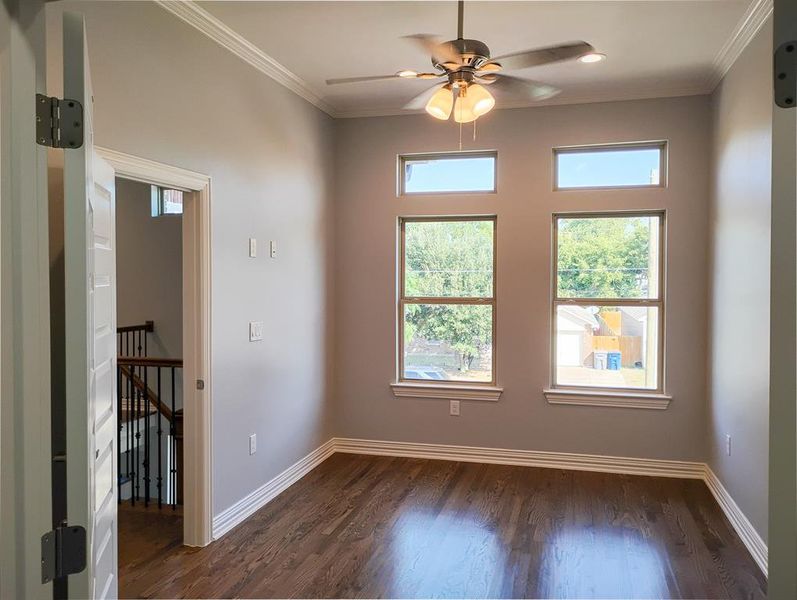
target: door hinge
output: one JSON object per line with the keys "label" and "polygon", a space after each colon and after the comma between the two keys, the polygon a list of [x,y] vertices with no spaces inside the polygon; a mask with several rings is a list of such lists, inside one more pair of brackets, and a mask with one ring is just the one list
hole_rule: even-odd
{"label": "door hinge", "polygon": [[55,148],[78,148],[83,145],[84,135],[84,128],[83,107],[79,101],[68,99],[62,99],[36,94],[36,140],[38,144]]}
{"label": "door hinge", "polygon": [[784,42],[779,46],[774,55],[774,95],[776,104],[782,108],[794,108],[797,104],[797,40]]}
{"label": "door hinge", "polygon": [[86,542],[86,529],[81,526],[63,526],[54,529],[44,534],[41,539],[41,547],[42,583],[47,583],[56,579],[85,570],[87,553]]}

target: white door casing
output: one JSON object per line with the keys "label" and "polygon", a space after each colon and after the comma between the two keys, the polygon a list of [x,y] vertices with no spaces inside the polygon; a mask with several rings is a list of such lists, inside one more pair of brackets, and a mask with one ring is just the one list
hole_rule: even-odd
{"label": "white door casing", "polygon": [[68,12],[63,14],[64,74],[64,97],[82,102],[84,109],[84,144],[82,148],[65,152],[64,168],[65,308],[67,435],[67,504],[69,525],[84,525],[87,533],[87,568],[82,572],[69,577],[69,598],[112,598],[117,596],[117,442],[115,260],[114,170],[111,166],[95,154],[93,144],[92,94],[83,15]]}

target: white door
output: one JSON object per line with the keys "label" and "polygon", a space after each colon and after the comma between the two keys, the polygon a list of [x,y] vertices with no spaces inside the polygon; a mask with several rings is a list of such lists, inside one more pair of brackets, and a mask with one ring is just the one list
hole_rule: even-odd
{"label": "white door", "polygon": [[0,598],[53,599],[53,584],[42,579],[41,536],[52,528],[50,393],[50,334],[47,167],[47,148],[36,143],[34,98],[37,93],[46,94],[45,18],[43,0],[3,0],[0,4],[0,207],[0,345],[0,443]]}
{"label": "white door", "polygon": [[87,569],[69,578],[69,598],[112,598],[117,596],[117,446],[116,350],[114,173],[110,165],[95,155],[93,145],[92,94],[83,17],[79,14],[63,13],[64,73],[64,97],[77,100],[84,105],[84,145],[81,149],[65,151],[64,171],[65,299],[66,318],[67,458],[67,498],[69,524],[84,525],[87,532]]}

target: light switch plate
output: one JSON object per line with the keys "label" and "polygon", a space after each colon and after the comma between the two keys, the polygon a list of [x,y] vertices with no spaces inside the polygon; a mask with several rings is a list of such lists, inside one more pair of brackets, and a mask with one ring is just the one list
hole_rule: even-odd
{"label": "light switch plate", "polygon": [[450,403],[450,415],[453,416],[460,416],[460,401],[458,400],[451,400]]}
{"label": "light switch plate", "polygon": [[277,257],[277,245],[276,241],[272,240],[271,242],[270,240],[270,257],[273,259]]}
{"label": "light switch plate", "polygon": [[260,341],[263,339],[263,321],[254,321],[249,323],[249,342]]}
{"label": "light switch plate", "polygon": [[257,439],[256,434],[253,434],[249,436],[249,454],[253,456],[256,452],[257,448]]}
{"label": "light switch plate", "polygon": [[249,238],[249,257],[251,258],[255,258],[257,254],[257,242],[256,238]]}

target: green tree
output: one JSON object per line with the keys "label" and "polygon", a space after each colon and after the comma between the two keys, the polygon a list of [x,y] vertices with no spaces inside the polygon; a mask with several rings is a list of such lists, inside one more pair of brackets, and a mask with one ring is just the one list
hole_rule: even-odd
{"label": "green tree", "polygon": [[[405,223],[405,296],[412,297],[492,297],[493,277],[493,221],[458,221],[428,222],[422,221]],[[408,304],[406,308],[405,327],[405,343],[409,344],[414,337],[445,342],[459,354],[459,369],[464,372],[471,368],[473,362],[492,342],[492,307],[487,305],[435,304]]]}
{"label": "green tree", "polygon": [[639,298],[648,296],[650,228],[658,224],[648,217],[560,219],[558,231],[558,284],[560,297],[625,298]]}

